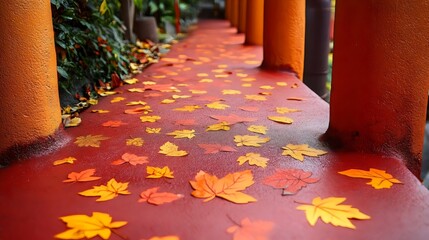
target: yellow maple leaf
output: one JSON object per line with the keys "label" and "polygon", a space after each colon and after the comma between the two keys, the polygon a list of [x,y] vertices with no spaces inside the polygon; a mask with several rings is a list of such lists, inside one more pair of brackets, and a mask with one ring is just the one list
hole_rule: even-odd
{"label": "yellow maple leaf", "polygon": [[197,76],[200,77],[205,77],[210,76],[206,73],[197,73]]}
{"label": "yellow maple leaf", "polygon": [[53,165],[57,166],[56,165],[66,164],[65,163],[71,164],[75,163],[73,162],[77,160],[77,159],[73,157],[69,157],[59,160],[54,161],[53,164]]}
{"label": "yellow maple leaf", "polygon": [[239,163],[239,165],[243,165],[246,161],[250,165],[255,165],[264,168],[267,166],[267,161],[270,159],[262,157],[260,154],[256,153],[248,153],[244,156],[240,156],[237,160]]}
{"label": "yellow maple leaf", "polygon": [[105,185],[95,186],[91,189],[83,191],[84,192],[79,192],[80,195],[85,196],[96,196],[100,197],[95,201],[105,201],[110,200],[116,197],[120,194],[126,195],[128,194],[132,194],[127,190],[129,182],[124,183],[118,182],[113,178]]}
{"label": "yellow maple leaf", "polygon": [[245,95],[245,98],[249,100],[261,101],[265,101],[268,99],[264,96],[260,95]]}
{"label": "yellow maple leaf", "polygon": [[246,78],[242,78],[241,81],[246,82],[252,82],[257,80],[255,78],[247,77]]}
{"label": "yellow maple leaf", "polygon": [[287,124],[291,124],[293,123],[293,119],[283,116],[268,116],[268,119],[271,120],[275,122]]}
{"label": "yellow maple leaf", "polygon": [[143,88],[131,88],[127,90],[130,92],[135,92],[142,93],[146,90]]}
{"label": "yellow maple leaf", "polygon": [[126,104],[128,106],[145,105],[147,104],[147,103],[143,101],[132,101]]}
{"label": "yellow maple leaf", "polygon": [[99,95],[104,97],[107,96],[118,94],[118,92],[114,91],[101,91],[103,92],[98,92]]}
{"label": "yellow maple leaf", "polygon": [[243,78],[248,76],[248,74],[242,73],[237,73],[236,76]]}
{"label": "yellow maple leaf", "polygon": [[208,92],[204,90],[196,90],[190,89],[192,90],[188,90],[193,94],[205,94]]}
{"label": "yellow maple leaf", "polygon": [[276,107],[276,109],[277,113],[281,114],[290,113],[296,112],[300,112],[302,110],[296,109],[292,109],[285,107]]}
{"label": "yellow maple leaf", "polygon": [[114,98],[109,102],[114,103],[119,102],[124,100],[127,98],[121,97],[116,97]]}
{"label": "yellow maple leaf", "polygon": [[[120,228],[128,223],[125,221],[120,221],[112,222],[112,218],[109,214],[105,213],[97,212],[93,212],[92,216],[82,215],[72,215],[61,217],[59,218],[68,225],[66,227],[72,228],[65,231],[54,236],[55,238],[60,239],[80,239],[85,238],[89,239],[95,237],[97,235],[106,240],[110,238],[111,234],[113,228]],[[117,232],[114,233],[118,234]]]}
{"label": "yellow maple leaf", "polygon": [[312,204],[304,204],[297,207],[297,209],[305,211],[307,220],[311,226],[315,226],[316,223],[319,218],[326,223],[331,223],[332,225],[354,229],[356,228],[349,219],[359,219],[363,220],[370,219],[371,217],[363,213],[358,209],[354,208],[350,205],[339,205],[347,199],[345,198],[330,197],[328,198],[322,199],[319,197],[313,198]]}
{"label": "yellow maple leaf", "polygon": [[232,95],[241,94],[241,91],[237,90],[225,89],[226,90],[222,90],[222,93],[225,95]]}
{"label": "yellow maple leaf", "polygon": [[199,80],[200,83],[210,83],[214,81],[211,79],[206,78],[204,79]]}
{"label": "yellow maple leaf", "polygon": [[192,193],[193,196],[199,198],[205,198],[204,202],[210,201],[216,197],[219,197],[232,202],[237,203],[244,204],[242,203],[256,202],[256,199],[251,196],[241,192],[239,192],[254,184],[252,172],[249,170],[244,170],[246,171],[231,173],[220,179],[213,175],[208,174],[201,170],[195,177],[195,181],[189,181],[194,190]]}
{"label": "yellow maple leaf", "polygon": [[177,111],[183,111],[192,112],[196,110],[196,109],[200,109],[201,107],[197,105],[186,105],[188,106],[184,106],[180,108],[176,108],[172,110]]}
{"label": "yellow maple leaf", "polygon": [[172,98],[175,99],[184,99],[192,97],[191,95],[172,95]]}
{"label": "yellow maple leaf", "polygon": [[402,183],[402,182],[395,178],[390,174],[383,170],[376,169],[371,167],[369,171],[368,171],[357,169],[350,169],[345,171],[337,172],[340,174],[345,175],[350,177],[359,178],[371,179],[371,181],[366,183],[376,189],[391,188],[391,186],[395,183]]}
{"label": "yellow maple leaf", "polygon": [[213,109],[225,110],[225,109],[230,107],[229,105],[221,103],[222,102],[217,101],[215,102],[211,102],[213,103],[206,104],[207,107]]}
{"label": "yellow maple leaf", "polygon": [[139,147],[143,145],[144,144],[144,140],[141,138],[133,138],[131,139],[127,139],[126,141],[126,145],[129,146],[139,146]]}
{"label": "yellow maple leaf", "polygon": [[195,130],[178,130],[168,133],[167,134],[167,135],[172,136],[174,136],[174,138],[186,138],[190,139],[194,137],[195,135]]}
{"label": "yellow maple leaf", "polygon": [[260,89],[269,90],[275,89],[274,88],[274,87],[267,85],[263,85],[265,86],[260,86]]}
{"label": "yellow maple leaf", "polygon": [[245,135],[238,135],[234,136],[234,142],[236,142],[236,145],[239,146],[249,146],[258,147],[262,146],[260,144],[268,142],[271,139],[269,138],[260,138],[259,136]]}
{"label": "yellow maple leaf", "polygon": [[175,102],[177,100],[171,99],[165,99],[160,102],[163,104],[170,104]]}
{"label": "yellow maple leaf", "polygon": [[189,154],[186,151],[182,150],[178,150],[178,146],[170,142],[167,142],[161,146],[160,149],[159,153],[164,154],[167,156],[185,156]]}
{"label": "yellow maple leaf", "polygon": [[173,174],[174,172],[170,170],[168,166],[165,166],[162,168],[147,166],[147,172],[148,176],[145,178],[159,178],[163,177],[170,178],[174,178]]}
{"label": "yellow maple leaf", "polygon": [[252,125],[247,128],[250,131],[255,133],[266,134],[266,131],[269,129],[265,126],[259,125]]}
{"label": "yellow maple leaf", "polygon": [[160,133],[161,129],[162,128],[154,128],[146,127],[146,130],[144,130],[148,133],[152,134],[156,134]]}
{"label": "yellow maple leaf", "polygon": [[252,84],[250,83],[245,83],[240,86],[244,87],[252,87]]}
{"label": "yellow maple leaf", "polygon": [[98,113],[102,114],[105,113],[109,113],[110,111],[109,110],[95,109],[90,111],[93,113]]}
{"label": "yellow maple leaf", "polygon": [[141,116],[140,118],[141,122],[156,122],[156,121],[161,119],[161,117],[159,116]]}
{"label": "yellow maple leaf", "polygon": [[276,82],[276,85],[279,86],[286,86],[289,85],[285,82]]}
{"label": "yellow maple leaf", "polygon": [[207,131],[217,131],[221,130],[226,131],[230,130],[230,124],[227,122],[223,121],[218,123],[208,126],[206,130]]}
{"label": "yellow maple leaf", "polygon": [[285,150],[283,151],[282,155],[286,156],[290,156],[298,160],[303,161],[304,159],[304,155],[314,157],[320,156],[326,154],[327,152],[322,150],[311,148],[308,144],[304,144],[298,145],[289,144],[284,147],[281,148]]}
{"label": "yellow maple leaf", "polygon": [[152,81],[144,81],[143,84],[146,85],[156,85],[156,82]]}
{"label": "yellow maple leaf", "polygon": [[77,137],[75,142],[74,143],[78,145],[80,147],[100,147],[101,141],[104,140],[109,139],[109,137],[106,137],[102,135],[86,135],[88,136],[83,136]]}
{"label": "yellow maple leaf", "polygon": [[179,240],[181,239],[177,236],[171,235],[167,236],[159,237],[158,236],[152,237],[148,240]]}
{"label": "yellow maple leaf", "polygon": [[132,84],[134,84],[138,82],[138,79],[137,78],[133,78],[131,79],[127,79],[123,80],[124,82],[131,85]]}

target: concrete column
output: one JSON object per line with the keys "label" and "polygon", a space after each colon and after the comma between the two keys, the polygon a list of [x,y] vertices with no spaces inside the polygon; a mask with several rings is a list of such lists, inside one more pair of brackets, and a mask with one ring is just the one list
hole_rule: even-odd
{"label": "concrete column", "polygon": [[231,0],[231,26],[234,27],[238,27],[239,17],[239,0]]}
{"label": "concrete column", "polygon": [[238,28],[238,33],[245,33],[246,29],[246,22],[247,0],[239,0],[239,18],[238,25],[237,30]]}
{"label": "concrete column", "polygon": [[429,0],[411,1],[388,0],[384,1],[362,0],[337,0],[334,37],[335,41],[330,123],[327,135],[331,140],[342,148],[362,151],[398,154],[405,160],[408,167],[417,177],[420,173],[420,166],[429,84],[429,27],[427,13],[429,6]]}
{"label": "concrete column", "polygon": [[38,140],[54,134],[60,125],[61,121],[56,66],[56,59],[50,0],[37,0],[31,1],[15,0],[13,1],[2,1],[0,9],[0,77],[2,84],[0,91],[0,107],[1,111],[0,118],[0,157],[12,147],[34,143]]}
{"label": "concrete column", "polygon": [[273,0],[264,0],[264,12],[263,59],[262,68],[293,71],[299,79],[302,79],[303,74],[305,35],[305,0],[289,0],[285,1]]}
{"label": "concrete column", "polygon": [[263,45],[263,28],[264,0],[247,0],[247,6],[246,23],[245,40],[245,44],[250,45]]}

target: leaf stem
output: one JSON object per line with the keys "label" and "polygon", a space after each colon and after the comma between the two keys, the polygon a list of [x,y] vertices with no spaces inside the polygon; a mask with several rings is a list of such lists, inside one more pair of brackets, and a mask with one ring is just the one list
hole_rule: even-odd
{"label": "leaf stem", "polygon": [[112,232],[113,233],[122,239],[127,240],[128,238],[128,237],[121,234],[117,231],[114,229],[110,229]]}
{"label": "leaf stem", "polygon": [[227,218],[234,224],[240,227],[242,227],[242,225],[237,222],[233,219],[232,218],[229,214],[226,214]]}

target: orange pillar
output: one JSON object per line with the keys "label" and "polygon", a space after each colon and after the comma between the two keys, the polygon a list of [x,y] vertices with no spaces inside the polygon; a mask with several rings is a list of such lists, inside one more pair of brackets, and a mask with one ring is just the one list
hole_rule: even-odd
{"label": "orange pillar", "polygon": [[250,45],[263,45],[263,26],[264,18],[263,20],[264,8],[264,0],[247,0],[246,28],[245,35],[245,44]]}
{"label": "orange pillar", "polygon": [[429,36],[429,25],[427,19],[428,0],[413,1],[337,0],[334,37],[335,41],[330,123],[327,136],[342,147],[358,151],[380,152],[386,154],[400,155],[405,160],[408,167],[417,177],[420,173],[420,166],[429,84],[429,45],[427,40]]}
{"label": "orange pillar", "polygon": [[231,0],[231,26],[234,27],[238,27],[239,17],[239,0]]}
{"label": "orange pillar", "polygon": [[298,78],[302,79],[303,74],[305,35],[305,0],[289,0],[285,1],[273,0],[264,0],[264,8],[263,59],[262,67],[267,69],[288,70],[296,73]]}
{"label": "orange pillar", "polygon": [[231,21],[231,4],[232,0],[225,0],[225,19],[229,21]]}
{"label": "orange pillar", "polygon": [[239,0],[239,14],[238,29],[238,33],[245,33],[246,29],[246,22],[247,0]]}
{"label": "orange pillar", "polygon": [[0,156],[4,156],[13,147],[34,143],[41,138],[54,134],[60,125],[61,121],[57,81],[56,62],[53,27],[51,16],[50,0],[37,0],[31,1],[15,0],[13,1],[2,1],[0,12],[0,76],[2,83],[0,90],[0,108],[2,112],[0,116]]}

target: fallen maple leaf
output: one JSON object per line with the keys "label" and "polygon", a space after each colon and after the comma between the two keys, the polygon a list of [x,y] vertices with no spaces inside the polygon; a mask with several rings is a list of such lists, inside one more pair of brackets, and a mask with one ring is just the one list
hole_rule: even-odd
{"label": "fallen maple leaf", "polygon": [[179,120],[175,121],[175,125],[189,126],[196,125],[195,120],[196,119],[181,119],[183,120]]}
{"label": "fallen maple leaf", "polygon": [[92,113],[101,113],[99,114],[109,113],[109,111],[107,110],[97,109],[91,110]]}
{"label": "fallen maple leaf", "polygon": [[226,122],[232,125],[238,123],[249,122],[253,122],[257,120],[256,118],[251,118],[241,117],[234,114],[231,114],[227,116],[222,116],[216,115],[210,116],[210,117],[219,121],[220,122]]}
{"label": "fallen maple leaf", "polygon": [[138,202],[147,202],[151,204],[158,205],[164,204],[165,203],[169,203],[184,197],[185,196],[181,194],[177,194],[166,192],[158,192],[159,187],[155,187],[142,192],[140,195],[140,200],[139,198]]}
{"label": "fallen maple leaf", "polygon": [[304,98],[296,97],[291,97],[287,98],[287,100],[292,101],[304,101],[305,99]]}
{"label": "fallen maple leaf", "polygon": [[205,105],[207,106],[207,107],[212,109],[225,110],[225,109],[230,107],[229,105],[225,104],[222,103],[217,101],[218,102],[213,102]]}
{"label": "fallen maple leaf", "polygon": [[201,83],[210,83],[214,81],[211,79],[205,78],[198,81]]}
{"label": "fallen maple leaf", "polygon": [[219,144],[198,144],[198,146],[204,149],[205,149],[205,154],[212,154],[220,152],[227,152],[238,151],[234,148],[229,146],[223,146]]}
{"label": "fallen maple leaf", "polygon": [[116,97],[114,98],[109,102],[114,103],[119,102],[124,100],[127,98],[121,97]]}
{"label": "fallen maple leaf", "polygon": [[109,137],[105,137],[102,135],[86,135],[88,136],[83,136],[77,137],[75,142],[74,143],[78,145],[80,147],[100,147],[101,141],[109,139]]}
{"label": "fallen maple leaf", "polygon": [[309,184],[318,182],[320,180],[317,178],[311,178],[313,172],[304,171],[300,169],[276,169],[276,173],[270,176],[266,177],[263,181],[264,184],[271,186],[275,188],[279,188],[283,189],[283,196],[287,195],[291,195],[295,194],[304,187],[305,187]]}
{"label": "fallen maple leaf", "polygon": [[125,123],[119,120],[120,121],[108,121],[103,123],[102,126],[107,127],[119,127],[123,125],[127,125],[127,123]]}
{"label": "fallen maple leaf", "polygon": [[260,89],[269,90],[271,90],[275,88],[272,86],[266,85],[260,86]]}
{"label": "fallen maple leaf", "polygon": [[127,90],[130,92],[135,92],[142,93],[146,90],[143,88],[131,88]]}
{"label": "fallen maple leaf", "polygon": [[260,138],[259,136],[245,135],[237,135],[235,136],[234,137],[234,142],[236,142],[236,145],[239,146],[248,146],[259,147],[262,145],[259,145],[267,142],[270,141],[270,138]]}
{"label": "fallen maple leaf", "polygon": [[242,109],[240,110],[251,112],[255,112],[259,111],[259,108],[258,107],[248,106],[243,106],[239,108]]}
{"label": "fallen maple leaf", "polygon": [[225,95],[232,95],[241,94],[241,91],[237,90],[224,89],[226,90],[222,90],[222,93]]}
{"label": "fallen maple leaf", "polygon": [[323,222],[327,223],[331,223],[332,225],[354,229],[356,228],[349,219],[359,219],[363,220],[370,219],[370,216],[363,213],[358,209],[354,208],[350,205],[339,205],[347,199],[345,198],[330,197],[328,198],[322,199],[319,197],[313,198],[312,204],[304,204],[297,207],[298,210],[302,210],[306,212],[306,217],[311,226],[315,226],[315,225],[319,217]]}
{"label": "fallen maple leaf", "polygon": [[386,173],[386,171],[373,168],[369,168],[371,169],[368,171],[357,169],[350,169],[345,171],[337,172],[340,174],[356,178],[362,178],[371,179],[371,181],[366,183],[376,189],[391,188],[391,186],[395,183],[402,183],[402,182],[395,178],[390,174]]}
{"label": "fallen maple leaf", "polygon": [[269,238],[269,234],[272,230],[274,226],[274,222],[262,221],[250,221],[250,219],[246,218],[244,218],[241,222],[240,224],[233,222],[236,224],[235,225],[228,228],[227,231],[228,233],[233,234],[233,240],[268,240]]}
{"label": "fallen maple leaf", "polygon": [[304,161],[304,155],[314,157],[320,156],[326,154],[327,152],[322,150],[311,148],[308,144],[304,144],[298,145],[289,144],[284,147],[281,148],[285,150],[281,154],[285,156],[290,156],[298,160],[303,161]]}
{"label": "fallen maple leaf", "polygon": [[139,114],[144,113],[142,114],[147,114],[152,111],[150,106],[146,105],[146,106],[134,108],[125,110],[124,113],[129,114]]}
{"label": "fallen maple leaf", "polygon": [[73,164],[77,159],[73,157],[69,157],[59,160],[54,161],[53,164],[54,166],[63,164],[67,163],[69,164]]}
{"label": "fallen maple leaf", "polygon": [[186,105],[188,106],[184,106],[179,108],[172,109],[175,111],[179,111],[192,112],[196,110],[197,109],[201,109],[201,107],[197,105]]}
{"label": "fallen maple leaf", "polygon": [[302,110],[296,109],[292,109],[285,107],[276,107],[276,112],[280,114],[291,113],[295,112],[299,112]]}
{"label": "fallen maple leaf", "polygon": [[152,134],[156,134],[160,133],[161,129],[162,128],[154,128],[146,127],[146,130],[144,130],[148,133]]}
{"label": "fallen maple leaf", "polygon": [[[109,239],[113,228],[120,228],[128,223],[125,221],[120,221],[112,222],[112,218],[109,214],[105,213],[97,212],[93,212],[92,216],[82,215],[72,215],[61,217],[59,218],[68,225],[66,226],[72,228],[65,231],[54,236],[55,238],[60,239],[80,239],[85,238],[89,239],[95,237],[97,235],[106,240]],[[113,231],[116,234],[120,236],[125,239],[124,237],[117,232]]]}
{"label": "fallen maple leaf", "polygon": [[65,182],[84,182],[97,180],[101,178],[102,177],[97,177],[91,176],[95,174],[95,169],[86,169],[88,170],[84,170],[78,173],[79,172],[73,172],[68,174],[68,179],[62,181]]}
{"label": "fallen maple leaf", "polygon": [[185,151],[183,150],[178,150],[178,146],[170,142],[167,142],[161,146],[160,149],[159,153],[164,154],[167,156],[185,156],[189,154]]}
{"label": "fallen maple leaf", "polygon": [[207,127],[206,131],[217,131],[221,130],[226,131],[230,130],[230,124],[226,122],[223,121],[223,122],[218,123],[211,125]]}
{"label": "fallen maple leaf", "polygon": [[139,147],[143,145],[144,144],[144,140],[141,138],[133,138],[131,139],[127,139],[126,141],[126,145],[129,146],[137,146]]}
{"label": "fallen maple leaf", "polygon": [[261,101],[265,101],[268,99],[265,96],[261,95],[245,95],[245,98],[249,100]]}
{"label": "fallen maple leaf", "polygon": [[123,80],[124,82],[130,85],[134,84],[138,82],[138,79],[137,78],[133,78],[131,79],[127,79]]}
{"label": "fallen maple leaf", "polygon": [[156,121],[161,119],[161,117],[159,116],[141,116],[140,118],[141,122],[156,122]]}
{"label": "fallen maple leaf", "polygon": [[171,99],[165,99],[160,102],[163,104],[170,104],[175,102],[177,100]]}
{"label": "fallen maple leaf", "polygon": [[121,159],[116,160],[111,163],[113,165],[120,165],[124,163],[128,163],[134,166],[141,164],[148,163],[147,159],[149,158],[145,156],[138,156],[134,154],[126,153],[124,153]]}
{"label": "fallen maple leaf", "polygon": [[128,106],[145,105],[147,104],[147,103],[143,101],[132,101],[126,104]]}
{"label": "fallen maple leaf", "polygon": [[175,99],[183,99],[190,98],[193,96],[189,95],[172,95],[172,98]]}
{"label": "fallen maple leaf", "polygon": [[186,138],[190,139],[194,137],[195,137],[195,130],[178,130],[171,132],[166,134],[166,135],[173,136],[175,137],[173,138]]}
{"label": "fallen maple leaf", "polygon": [[259,153],[248,153],[244,156],[240,156],[237,160],[239,163],[239,165],[243,165],[247,161],[249,165],[255,165],[264,168],[267,166],[267,161],[270,159],[262,157]]}
{"label": "fallen maple leaf", "polygon": [[268,119],[273,121],[275,122],[287,124],[291,124],[293,123],[293,119],[287,117],[281,116],[268,116]]}
{"label": "fallen maple leaf", "polygon": [[201,90],[193,89],[188,90],[193,94],[205,94],[208,92],[205,90]]}
{"label": "fallen maple leaf", "polygon": [[289,85],[285,82],[276,82],[276,85],[279,86],[286,86]]}
{"label": "fallen maple leaf", "polygon": [[269,129],[265,126],[259,125],[252,125],[247,128],[247,129],[252,132],[257,133],[263,134],[265,135],[267,130]]}
{"label": "fallen maple leaf", "polygon": [[244,203],[254,202],[257,200],[251,196],[241,192],[239,192],[254,184],[252,172],[249,170],[244,170],[246,171],[231,173],[220,179],[213,175],[208,174],[201,170],[195,177],[195,181],[190,181],[191,186],[195,189],[192,193],[193,196],[197,198],[205,198],[204,202],[210,201],[216,197],[219,197],[232,202],[241,204]]}
{"label": "fallen maple leaf", "polygon": [[148,240],[179,240],[181,239],[177,236],[170,235],[168,236],[159,237],[157,236],[152,237]]}
{"label": "fallen maple leaf", "polygon": [[116,197],[120,194],[126,195],[131,193],[127,190],[129,182],[124,183],[118,182],[113,178],[112,179],[108,181],[107,185],[93,186],[93,189],[86,190],[82,192],[79,192],[80,195],[85,196],[99,196],[99,198],[95,201],[105,201],[110,200]]}
{"label": "fallen maple leaf", "polygon": [[159,178],[163,177],[170,178],[174,178],[173,174],[174,172],[170,170],[168,166],[165,166],[162,168],[147,166],[147,168],[146,168],[148,176],[145,178]]}

